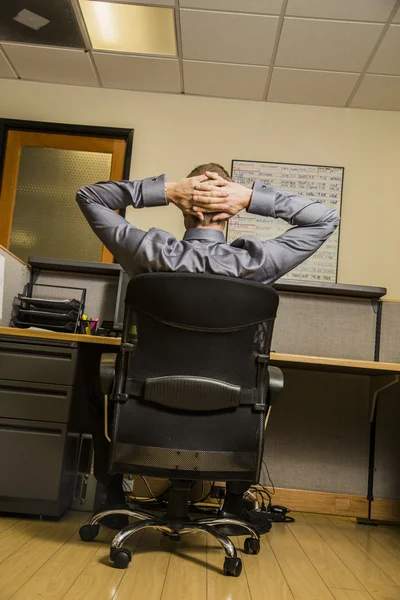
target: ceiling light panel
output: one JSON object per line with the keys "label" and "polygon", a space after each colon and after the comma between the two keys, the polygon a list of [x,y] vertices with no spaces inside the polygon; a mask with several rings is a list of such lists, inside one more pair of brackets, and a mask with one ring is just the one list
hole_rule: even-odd
{"label": "ceiling light panel", "polygon": [[79,0],[82,11],[89,34],[93,48],[99,50],[108,50],[141,54],[176,56],[177,50],[175,34],[174,13],[172,8],[163,8],[125,4],[92,0]]}

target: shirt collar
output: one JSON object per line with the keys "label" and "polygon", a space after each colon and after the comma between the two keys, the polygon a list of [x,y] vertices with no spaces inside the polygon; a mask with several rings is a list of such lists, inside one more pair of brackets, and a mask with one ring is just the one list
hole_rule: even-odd
{"label": "shirt collar", "polygon": [[184,236],[183,240],[205,240],[210,242],[219,243],[226,243],[224,232],[209,228],[198,227],[200,228],[192,228],[187,230]]}

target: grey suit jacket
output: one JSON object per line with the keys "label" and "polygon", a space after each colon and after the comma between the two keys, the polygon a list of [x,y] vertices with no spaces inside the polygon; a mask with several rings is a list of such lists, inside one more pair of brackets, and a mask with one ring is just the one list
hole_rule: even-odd
{"label": "grey suit jacket", "polygon": [[166,271],[171,272],[197,272],[248,278],[261,283],[270,284],[311,256],[327,239],[334,231],[340,220],[337,211],[321,203],[314,202],[304,197],[277,191],[271,186],[258,181],[254,184],[252,197],[248,212],[263,216],[283,219],[295,226],[276,238],[262,242],[254,236],[243,236],[228,245],[222,232],[205,228],[187,230],[183,240],[179,241],[172,234],[153,227],[148,232],[138,229],[115,211],[130,206],[138,208],[168,205],[165,195],[165,175],[138,181],[105,182],[80,188],[77,193],[77,202],[94,232],[131,277],[144,272]]}

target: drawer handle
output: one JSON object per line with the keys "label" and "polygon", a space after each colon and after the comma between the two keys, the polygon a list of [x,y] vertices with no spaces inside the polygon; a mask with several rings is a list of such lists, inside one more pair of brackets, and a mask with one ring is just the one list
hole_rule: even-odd
{"label": "drawer handle", "polygon": [[6,348],[8,349],[0,349],[0,353],[5,355],[10,354],[17,354],[18,356],[31,358],[32,357],[36,358],[44,357],[52,359],[64,360],[71,361],[73,356],[69,353],[49,352],[40,351],[38,352],[30,352],[22,351],[18,349]]}
{"label": "drawer handle", "polygon": [[68,392],[58,390],[38,388],[32,388],[21,386],[0,385],[0,393],[4,391],[5,392],[14,393],[18,394],[19,393],[24,393],[32,395],[49,396],[66,397]]}
{"label": "drawer handle", "polygon": [[9,431],[22,432],[32,434],[39,434],[43,435],[56,436],[58,437],[62,435],[62,431],[58,429],[51,429],[36,427],[31,427],[20,425],[10,425],[0,424],[0,431]]}

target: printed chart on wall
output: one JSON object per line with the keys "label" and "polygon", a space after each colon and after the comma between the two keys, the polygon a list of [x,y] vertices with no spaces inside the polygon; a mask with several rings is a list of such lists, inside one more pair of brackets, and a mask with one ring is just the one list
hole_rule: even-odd
{"label": "printed chart on wall", "polygon": [[[259,179],[263,182],[271,185],[278,190],[307,197],[313,200],[322,202],[337,209],[340,214],[343,184],[344,167],[336,167],[281,163],[234,160],[232,164],[232,176],[233,180],[248,187],[252,187],[254,180]],[[339,227],[335,232],[319,250],[305,262],[284,276],[282,280],[295,280],[315,282],[335,283],[337,279],[337,271]],[[258,216],[243,211],[229,221],[227,240],[231,242],[239,237],[247,235],[254,235],[263,241],[277,237],[292,227],[282,220]]]}

